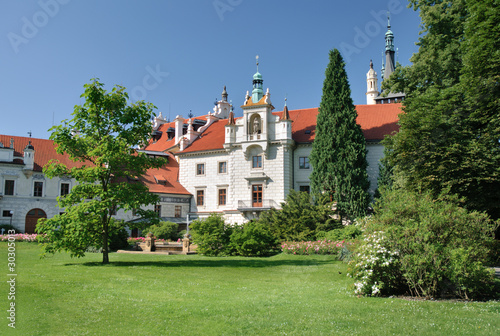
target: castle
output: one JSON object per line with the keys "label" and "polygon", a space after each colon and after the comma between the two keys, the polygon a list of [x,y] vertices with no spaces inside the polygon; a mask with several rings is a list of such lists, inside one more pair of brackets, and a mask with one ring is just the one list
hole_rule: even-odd
{"label": "castle", "polygon": [[[318,108],[290,110],[285,102],[282,111],[274,111],[270,90],[264,91],[263,76],[259,73],[257,64],[257,71],[252,77],[252,92],[246,91],[241,108],[244,116],[236,118],[225,87],[213,110],[208,115],[186,119],[178,115],[172,122],[166,120],[161,113],[153,121],[153,132],[149,143],[141,151],[149,155],[168,157],[170,163],[159,169],[151,169],[139,179],[153,192],[160,196],[160,202],[152,207],[162,219],[186,225],[186,214],[193,218],[203,218],[214,212],[222,214],[229,223],[241,223],[259,217],[260,213],[271,208],[279,208],[291,189],[309,192],[311,168],[309,157],[315,136]],[[76,181],[70,177],[47,180],[42,173],[42,166],[51,159],[58,159],[69,166],[79,165],[63,155],[56,154],[53,141],[0,135],[0,224],[11,224],[28,233],[33,232],[38,218],[51,217],[63,211],[57,207],[56,197],[69,192]],[[398,116],[401,112],[401,101],[405,95],[390,93],[384,97],[379,92],[376,72],[371,61],[367,76],[367,105],[356,105],[357,121],[361,127],[366,140],[368,171],[371,193],[376,189],[379,170],[378,163],[384,154],[381,142],[385,135],[398,131]],[[388,30],[385,36],[386,46],[386,60],[382,78],[386,79],[395,68],[393,34],[388,23]],[[139,220],[133,213],[118,212],[115,217],[128,221]]]}

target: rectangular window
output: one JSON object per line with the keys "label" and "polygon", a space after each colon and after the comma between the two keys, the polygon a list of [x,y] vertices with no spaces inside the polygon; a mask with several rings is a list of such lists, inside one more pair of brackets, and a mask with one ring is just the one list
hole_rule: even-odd
{"label": "rectangular window", "polygon": [[305,192],[310,193],[310,186],[300,186],[299,188],[300,192]]}
{"label": "rectangular window", "polygon": [[60,190],[60,195],[63,196],[69,194],[69,183],[61,183]]}
{"label": "rectangular window", "polygon": [[13,180],[5,180],[5,187],[4,194],[7,195],[14,195],[14,185],[15,181]]}
{"label": "rectangular window", "polygon": [[156,203],[154,207],[154,211],[160,218],[161,216],[161,205],[157,204]]}
{"label": "rectangular window", "polygon": [[223,161],[225,162],[219,162],[218,168],[218,172],[219,174],[223,174],[227,173],[227,162]]}
{"label": "rectangular window", "polygon": [[226,205],[226,189],[219,189],[218,192],[218,197],[219,205]]}
{"label": "rectangular window", "polygon": [[199,206],[203,206],[204,204],[204,190],[197,190],[196,203]]}
{"label": "rectangular window", "polygon": [[262,168],[262,156],[253,156],[252,161],[252,168]]}
{"label": "rectangular window", "polygon": [[252,207],[262,207],[263,201],[263,191],[262,184],[257,184],[259,185],[252,185]]}
{"label": "rectangular window", "polygon": [[5,210],[2,212],[2,216],[5,217],[12,217],[12,215],[11,210]]}
{"label": "rectangular window", "polygon": [[42,197],[43,195],[43,182],[34,182],[34,189],[33,196],[36,197]]}
{"label": "rectangular window", "polygon": [[182,215],[182,206],[175,206],[175,212],[174,216],[177,218],[180,218]]}
{"label": "rectangular window", "polygon": [[197,164],[196,173],[196,175],[204,175],[205,173],[205,164]]}
{"label": "rectangular window", "polygon": [[299,157],[299,169],[308,169],[310,168],[309,159],[308,157]]}

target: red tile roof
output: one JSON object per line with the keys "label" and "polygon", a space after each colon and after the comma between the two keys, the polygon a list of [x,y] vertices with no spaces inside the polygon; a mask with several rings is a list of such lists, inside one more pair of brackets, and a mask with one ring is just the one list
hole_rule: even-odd
{"label": "red tile roof", "polygon": [[[168,140],[167,130],[171,127],[175,129],[175,122],[171,122],[160,125],[157,130],[158,131],[162,132],[160,138],[156,140],[150,139],[149,144],[143,149],[149,151],[158,151],[163,152],[172,147],[175,146],[175,138]],[[197,119],[206,122],[207,120],[206,116],[201,116],[192,118],[193,120]],[[189,119],[185,119],[184,124],[188,124]]]}
{"label": "red tile roof", "polygon": [[[54,141],[50,140],[24,137],[0,135],[0,142],[2,142],[4,147],[10,147],[10,139],[14,139],[14,157],[23,157],[23,152],[30,139],[35,151],[35,159],[34,170],[41,172],[44,165],[53,159],[59,160],[60,162],[68,167],[81,167],[85,163],[79,162],[74,162],[70,160],[68,155],[56,154]],[[151,192],[159,193],[182,194],[190,194],[178,181],[178,176],[179,166],[173,155],[169,154],[168,159],[168,164],[159,169],[149,169],[144,176],[138,179],[147,186]],[[164,177],[167,181],[163,184],[156,184],[155,175]],[[17,159],[13,162],[20,164],[24,163]]]}
{"label": "red tile roof", "polygon": [[224,119],[215,121],[201,134],[199,138],[194,141],[190,146],[180,153],[188,153],[192,152],[213,150],[218,149],[222,149],[225,141],[225,127],[228,123],[228,119]]}
{"label": "red tile roof", "polygon": [[[0,135],[0,142],[2,142],[4,147],[10,147],[10,140],[14,139],[14,156],[23,157],[24,150],[30,140],[35,152],[34,171],[42,171],[44,165],[48,163],[51,159],[58,160],[68,167],[80,167],[84,165],[84,163],[71,161],[68,155],[57,154],[56,151],[54,142],[50,140],[16,136]],[[14,161],[18,164],[18,159]]]}
{"label": "red tile roof", "polygon": [[169,148],[173,147],[175,144],[175,138],[169,139],[171,140],[168,139],[167,130],[171,127],[175,129],[175,122],[171,122],[160,125],[159,128],[156,130],[162,132],[161,136],[156,142],[152,139],[150,140],[148,145],[146,146],[145,150],[152,151],[160,151],[160,152],[164,151]]}
{"label": "red tile roof", "polygon": [[[392,104],[358,105],[356,107],[358,115],[357,121],[360,125],[367,141],[377,141],[382,140],[385,136],[390,134],[399,130],[398,119],[398,115],[402,112],[400,103]],[[312,143],[315,137],[316,121],[318,113],[318,108],[311,108],[309,109],[289,110],[289,116],[292,121],[292,136],[295,141],[299,143]],[[224,126],[228,123],[227,119],[214,122],[206,131],[187,148],[182,153],[188,153],[200,151],[207,151],[211,150],[222,149],[225,141],[225,135]],[[282,117],[283,111],[273,112],[273,114]]]}
{"label": "red tile roof", "polygon": [[[168,163],[161,168],[157,169],[149,169],[146,173],[138,179],[147,186],[150,192],[157,193],[179,194],[190,195],[190,194],[178,181],[179,165],[175,158],[172,154],[168,153]],[[159,184],[155,178],[162,177],[165,181],[159,181],[165,184]]]}

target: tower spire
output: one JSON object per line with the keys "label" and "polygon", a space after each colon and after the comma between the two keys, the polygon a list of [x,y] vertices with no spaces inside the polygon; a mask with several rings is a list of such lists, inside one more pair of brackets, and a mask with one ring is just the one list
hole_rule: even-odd
{"label": "tower spire", "polygon": [[389,11],[387,15],[388,22],[387,31],[385,34],[385,51],[386,61],[385,70],[383,74],[383,80],[387,79],[395,69],[395,56],[394,39],[394,35],[391,30],[390,17]]}
{"label": "tower spire", "polygon": [[226,86],[224,85],[223,91],[221,97],[222,95],[222,100],[227,102],[228,94],[226,90]]}
{"label": "tower spire", "polygon": [[253,82],[252,99],[253,103],[257,103],[263,96],[263,81],[262,76],[259,72],[258,69],[259,61],[259,57],[257,54],[256,59],[257,72],[253,75]]}

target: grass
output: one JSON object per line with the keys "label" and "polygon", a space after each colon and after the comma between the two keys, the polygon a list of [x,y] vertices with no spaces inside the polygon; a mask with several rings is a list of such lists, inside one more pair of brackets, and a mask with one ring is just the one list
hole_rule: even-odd
{"label": "grass", "polygon": [[[497,335],[500,330],[500,303],[496,301],[484,302],[410,301],[394,298],[358,298],[352,294],[352,279],[346,277],[346,265],[329,256],[311,256],[279,255],[269,258],[212,258],[194,255],[164,256],[128,254],[110,254],[110,265],[101,265],[102,255],[89,253],[85,258],[73,259],[63,252],[46,259],[39,259],[40,248],[34,243],[17,243],[16,330],[7,327],[7,283],[3,280],[0,285],[1,300],[0,335],[473,335]],[[7,262],[7,243],[0,243],[0,259],[4,266]]]}

